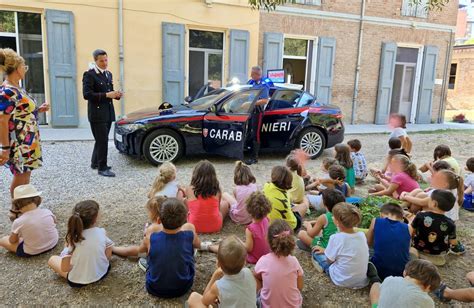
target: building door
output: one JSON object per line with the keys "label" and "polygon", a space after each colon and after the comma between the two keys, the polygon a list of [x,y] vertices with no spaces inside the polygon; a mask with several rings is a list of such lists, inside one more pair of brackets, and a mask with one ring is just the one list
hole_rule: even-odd
{"label": "building door", "polygon": [[189,96],[194,98],[199,91],[203,86],[208,85],[210,90],[222,87],[223,75],[223,40],[224,36],[222,32],[216,32],[196,30],[189,30],[189,73],[188,90]]}
{"label": "building door", "polygon": [[[14,50],[25,59],[25,63],[29,68],[24,79],[22,86],[32,97],[38,104],[42,104],[45,100],[44,76],[42,40],[41,14],[6,11],[0,11],[0,48],[10,48]],[[40,113],[38,117],[39,124],[47,124],[47,120],[46,113]]]}
{"label": "building door", "polygon": [[412,116],[415,112],[414,103],[414,94],[416,79],[416,72],[419,52],[419,48],[398,47],[397,49],[395,67],[391,102],[390,113],[399,113],[405,115],[408,121],[411,122]]}

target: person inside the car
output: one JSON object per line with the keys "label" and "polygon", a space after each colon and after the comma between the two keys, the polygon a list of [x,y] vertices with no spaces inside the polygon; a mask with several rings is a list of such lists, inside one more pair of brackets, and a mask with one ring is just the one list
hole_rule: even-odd
{"label": "person inside the car", "polygon": [[254,164],[258,162],[258,155],[260,148],[260,131],[262,123],[264,106],[267,104],[270,96],[270,85],[266,80],[262,78],[262,68],[259,66],[254,66],[251,70],[251,79],[246,83],[256,89],[263,89],[260,93],[259,97],[255,105],[256,106],[251,116],[250,126],[250,132],[247,141],[251,148],[251,157],[244,162],[248,165]]}

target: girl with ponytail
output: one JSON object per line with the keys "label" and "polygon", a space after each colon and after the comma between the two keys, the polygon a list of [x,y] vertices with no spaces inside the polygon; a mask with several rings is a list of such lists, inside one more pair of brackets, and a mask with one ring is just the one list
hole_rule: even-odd
{"label": "girl with ponytail", "polygon": [[405,207],[406,205],[411,212],[415,214],[428,206],[431,194],[435,190],[449,190],[456,198],[456,202],[453,208],[449,211],[445,213],[445,215],[455,221],[459,220],[459,207],[462,203],[464,198],[463,193],[464,183],[464,179],[451,170],[442,169],[434,173],[431,180],[431,187],[426,192],[419,189],[415,190],[410,193],[403,193],[399,199],[406,201]]}
{"label": "girl with ponytail", "polygon": [[275,219],[271,224],[268,229],[267,237],[271,252],[261,257],[255,266],[254,275],[257,281],[257,286],[261,286],[260,296],[258,300],[262,307],[301,307],[302,303],[301,291],[303,288],[303,270],[296,257],[292,255],[295,245],[295,240],[292,229],[285,220]]}
{"label": "girl with ponytail", "polygon": [[394,155],[391,160],[390,167],[393,173],[392,177],[390,182],[375,185],[375,186],[369,189],[370,195],[379,196],[390,196],[394,198],[399,199],[403,192],[411,192],[414,190],[419,188],[419,185],[417,181],[418,176],[416,166],[411,162],[409,158],[403,155]]}
{"label": "girl with ponytail", "polygon": [[91,199],[77,203],[72,214],[68,221],[68,228],[66,238],[66,246],[60,256],[53,256],[49,259],[48,264],[56,273],[67,280],[68,284],[72,287],[82,287],[100,280],[106,277],[110,269],[110,259],[112,255],[113,242],[107,237],[104,229],[96,226],[99,214],[99,204]]}
{"label": "girl with ponytail", "polygon": [[235,164],[234,173],[234,182],[235,186],[232,195],[228,193],[223,193],[222,198],[222,206],[229,208],[229,215],[233,222],[240,224],[248,224],[252,222],[252,218],[246,208],[246,202],[249,196],[254,192],[258,190],[256,183],[256,179],[251,170],[250,167],[241,161],[237,161]]}
{"label": "girl with ponytail", "polygon": [[183,200],[184,196],[184,192],[179,186],[176,180],[177,172],[175,165],[170,162],[164,162],[158,169],[158,174],[153,183],[152,188],[148,195],[149,199],[159,196],[164,196],[170,198],[177,198]]}

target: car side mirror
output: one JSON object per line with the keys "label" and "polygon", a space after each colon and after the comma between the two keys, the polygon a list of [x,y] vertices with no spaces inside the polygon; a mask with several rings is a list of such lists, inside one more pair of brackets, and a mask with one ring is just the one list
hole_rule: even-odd
{"label": "car side mirror", "polygon": [[184,101],[188,103],[191,103],[193,99],[192,98],[191,96],[186,96],[188,97],[185,97]]}

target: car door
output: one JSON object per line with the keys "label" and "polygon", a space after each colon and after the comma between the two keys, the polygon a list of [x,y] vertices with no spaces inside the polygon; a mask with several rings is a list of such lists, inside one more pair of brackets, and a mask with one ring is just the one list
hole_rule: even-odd
{"label": "car door", "polygon": [[245,89],[247,90],[237,92],[233,95],[229,97],[223,102],[218,103],[215,107],[204,116],[203,125],[203,142],[204,150],[209,153],[217,154],[239,159],[243,159],[244,146],[246,141],[250,116],[254,109],[255,103],[262,89]]}
{"label": "car door", "polygon": [[262,147],[267,148],[280,148],[286,146],[294,131],[299,125],[304,118],[300,113],[309,107],[299,107],[298,105],[304,92],[292,89],[278,89],[273,94],[265,110],[261,132]]}

